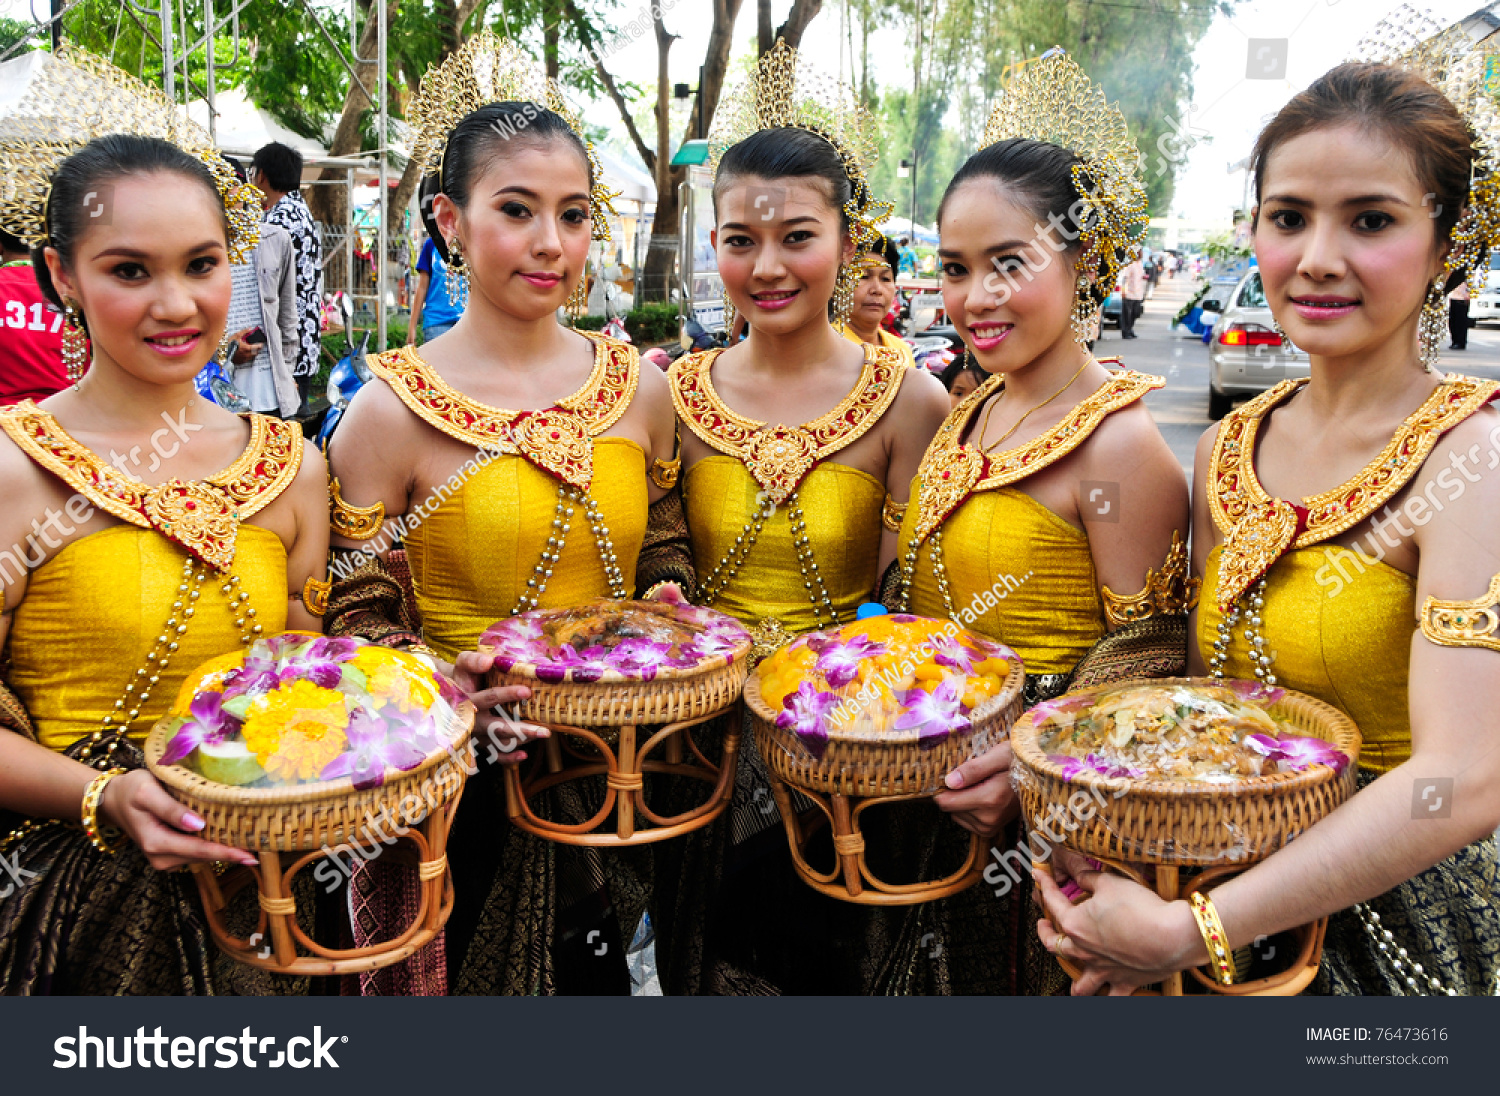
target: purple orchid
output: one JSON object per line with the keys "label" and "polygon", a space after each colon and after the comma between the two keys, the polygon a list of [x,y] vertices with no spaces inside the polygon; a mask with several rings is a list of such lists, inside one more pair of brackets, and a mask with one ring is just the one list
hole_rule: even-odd
{"label": "purple orchid", "polygon": [[1269,705],[1275,703],[1285,696],[1285,690],[1279,687],[1267,685],[1259,682],[1242,680],[1233,680],[1227,683],[1238,698],[1244,701],[1260,705]]}
{"label": "purple orchid", "polygon": [[975,653],[956,638],[947,634],[937,634],[929,642],[934,661],[939,665],[953,668],[966,675],[975,674]]}
{"label": "purple orchid", "polygon": [[674,661],[677,665],[690,666],[702,660],[713,656],[727,654],[742,646],[744,640],[722,632],[705,632],[694,637],[679,647],[679,654]]}
{"label": "purple orchid", "polygon": [[821,757],[829,738],[823,718],[840,703],[840,698],[835,694],[817,689],[811,682],[803,680],[796,692],[787,696],[783,702],[783,710],[777,714],[776,723],[777,727],[794,731],[815,757]]}
{"label": "purple orchid", "polygon": [[671,643],[641,637],[630,637],[617,644],[607,661],[611,668],[623,673],[634,674],[647,681],[654,679],[659,669],[670,662]]}
{"label": "purple orchid", "polygon": [[951,732],[969,727],[970,721],[962,705],[959,682],[949,680],[941,683],[930,693],[922,689],[907,690],[898,699],[907,710],[896,721],[895,730],[919,729],[918,746],[930,747],[946,738]]}
{"label": "purple orchid", "polygon": [[1288,735],[1278,739],[1264,734],[1249,734],[1242,739],[1243,744],[1273,760],[1287,763],[1288,768],[1294,771],[1304,770],[1318,764],[1325,765],[1340,773],[1347,765],[1350,758],[1327,742],[1319,738]]}
{"label": "purple orchid", "polygon": [[388,767],[407,772],[415,767],[426,757],[426,751],[400,736],[391,734],[385,720],[361,708],[352,715],[347,729],[348,749],[324,768],[319,777],[325,781],[347,776],[352,777],[355,789],[363,790],[376,787],[383,783]]}
{"label": "purple orchid", "polygon": [[1143,771],[1110,760],[1094,753],[1090,753],[1083,759],[1062,755],[1047,755],[1047,759],[1061,767],[1064,782],[1072,782],[1077,776],[1085,774],[1102,776],[1108,778],[1138,778],[1143,775]]}
{"label": "purple orchid", "polygon": [[[552,684],[563,683],[573,673],[573,680],[583,683],[597,682],[601,672],[590,667],[587,659],[569,645],[564,645],[555,651],[536,655],[536,675],[539,680]],[[501,660],[497,657],[496,666],[501,665]]]}
{"label": "purple orchid", "polygon": [[887,649],[885,645],[871,640],[863,635],[856,635],[846,640],[829,637],[814,649],[818,651],[818,658],[815,669],[822,673],[830,686],[839,688],[847,684],[857,677],[860,661],[884,654]]}
{"label": "purple orchid", "polygon": [[362,645],[351,638],[320,636],[313,642],[305,658],[313,660],[325,660],[333,662],[344,662],[353,658]]}
{"label": "purple orchid", "polygon": [[216,745],[225,741],[235,728],[231,717],[222,711],[223,693],[207,692],[193,699],[190,708],[190,716],[168,743],[161,759],[161,764],[175,764],[188,756],[200,745],[205,743]]}

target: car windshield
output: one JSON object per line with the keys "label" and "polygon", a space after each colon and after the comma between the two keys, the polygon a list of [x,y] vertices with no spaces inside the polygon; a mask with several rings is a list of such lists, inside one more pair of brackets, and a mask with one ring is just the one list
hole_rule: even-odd
{"label": "car windshield", "polygon": [[1267,306],[1260,275],[1258,273],[1251,276],[1245,283],[1240,292],[1237,306],[1245,308],[1263,308]]}

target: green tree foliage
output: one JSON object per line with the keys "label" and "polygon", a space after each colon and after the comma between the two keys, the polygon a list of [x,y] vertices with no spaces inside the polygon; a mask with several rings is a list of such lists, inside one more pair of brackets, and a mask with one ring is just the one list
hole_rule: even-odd
{"label": "green tree foliage", "polygon": [[[872,178],[877,195],[896,202],[899,214],[907,215],[912,205],[912,180],[895,177],[899,160],[917,155],[916,220],[930,223],[947,180],[979,142],[988,109],[1013,67],[1057,45],[1065,48],[1120,107],[1137,139],[1151,213],[1161,215],[1170,207],[1177,169],[1196,138],[1186,107],[1191,97],[1192,53],[1215,14],[1232,10],[1232,0],[844,0],[849,50],[858,91],[881,118],[884,129],[883,156]],[[911,75],[902,82],[888,76],[882,88],[868,72],[867,45],[870,33],[883,26],[896,26],[913,45]]]}

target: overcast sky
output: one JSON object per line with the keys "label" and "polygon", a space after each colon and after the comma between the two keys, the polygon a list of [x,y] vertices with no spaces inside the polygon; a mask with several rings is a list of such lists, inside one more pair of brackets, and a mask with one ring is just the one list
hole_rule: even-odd
{"label": "overcast sky", "polygon": [[[1213,141],[1196,144],[1179,176],[1173,212],[1192,220],[1225,220],[1240,201],[1245,175],[1226,171],[1226,166],[1246,158],[1261,126],[1292,96],[1333,65],[1345,60],[1360,40],[1387,12],[1404,5],[1390,0],[1252,0],[1239,6],[1233,19],[1217,18],[1197,48],[1191,112],[1181,122],[1188,131],[1207,131]],[[671,48],[672,80],[695,85],[712,24],[712,5],[703,0],[661,0],[667,28],[681,37]],[[644,0],[638,11],[631,7],[615,27],[642,26],[647,32],[612,54],[606,64],[617,75],[644,83],[655,81],[656,49]],[[827,0],[803,39],[803,51],[817,66],[837,75],[841,59],[840,0]],[[872,38],[872,68],[880,85],[909,80],[909,46],[902,32],[887,29]],[[1445,23],[1461,18],[1481,6],[1474,0],[1430,0],[1424,7]],[[735,34],[735,55],[748,48],[755,31],[755,1],[744,0]],[[620,121],[608,99],[588,110],[590,120],[615,129]],[[778,26],[791,6],[791,0],[773,0],[773,15]],[[1278,72],[1279,78],[1246,78],[1253,64],[1255,73]],[[1285,64],[1278,67],[1280,45],[1285,40]]]}

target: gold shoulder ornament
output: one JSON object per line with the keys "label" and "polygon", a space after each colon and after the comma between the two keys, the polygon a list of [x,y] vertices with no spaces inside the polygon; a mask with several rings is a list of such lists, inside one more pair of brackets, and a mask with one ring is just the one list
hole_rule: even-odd
{"label": "gold shoulder ornament", "polygon": [[342,498],[339,479],[335,476],[330,478],[330,520],[333,531],[337,534],[352,540],[368,540],[374,538],[382,527],[385,517],[384,503],[377,501],[373,506],[362,507],[351,506]]}
{"label": "gold shoulder ornament", "polygon": [[1436,645],[1454,647],[1478,647],[1500,651],[1500,573],[1491,580],[1485,595],[1471,600],[1444,600],[1429,596],[1424,603],[1419,617],[1421,633]]}
{"label": "gold shoulder ornament", "polygon": [[910,502],[897,502],[891,495],[886,494],[882,514],[882,522],[885,528],[894,533],[899,533]]}
{"label": "gold shoulder ornament", "polygon": [[1174,615],[1184,613],[1195,605],[1201,580],[1188,577],[1188,552],[1178,531],[1174,530],[1167,556],[1160,570],[1148,570],[1144,588],[1135,595],[1117,595],[1106,586],[1100,586],[1107,623],[1111,630],[1158,615]]}
{"label": "gold shoulder ornament", "polygon": [[301,602],[310,614],[320,618],[326,615],[332,584],[330,580],[320,580],[309,576],[305,582],[300,597]]}
{"label": "gold shoulder ornament", "polygon": [[681,453],[680,430],[674,428],[674,451],[671,460],[654,459],[648,474],[652,481],[660,489],[670,491],[678,483],[681,467]]}

